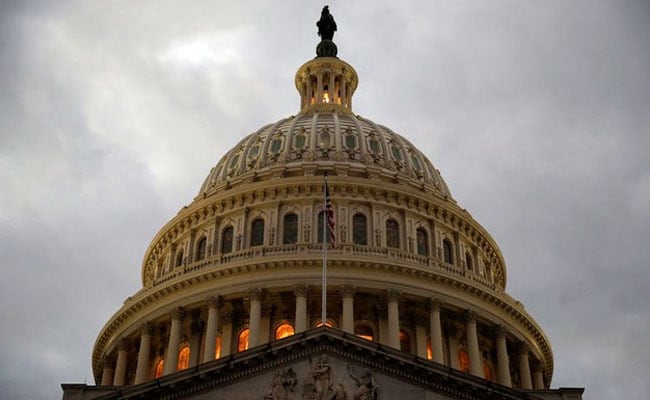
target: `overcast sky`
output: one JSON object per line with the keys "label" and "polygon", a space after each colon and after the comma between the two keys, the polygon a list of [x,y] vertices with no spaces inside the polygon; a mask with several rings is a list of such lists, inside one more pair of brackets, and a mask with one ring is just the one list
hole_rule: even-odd
{"label": "overcast sky", "polygon": [[[650,389],[650,96],[650,3],[646,1],[372,1],[329,1],[339,29],[335,37],[340,57],[355,66],[360,78],[353,111],[401,133],[422,150],[440,170],[455,198],[492,234],[504,253],[508,270],[508,292],[523,303],[547,333],[556,355],[553,386],[586,387],[585,399],[647,400]],[[298,112],[299,98],[292,79],[298,67],[313,56],[318,39],[315,24],[324,3],[309,1],[5,1],[0,1],[0,273],[0,392],[5,399],[60,399],[60,382],[93,382],[90,364],[93,343],[103,324],[140,285],[141,260],[152,236],[183,206],[191,202],[211,168],[239,139],[268,123]]]}

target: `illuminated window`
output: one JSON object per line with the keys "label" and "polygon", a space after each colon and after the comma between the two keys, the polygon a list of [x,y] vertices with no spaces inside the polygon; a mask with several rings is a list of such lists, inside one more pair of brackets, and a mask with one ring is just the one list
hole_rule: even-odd
{"label": "illuminated window", "polygon": [[238,352],[241,352],[247,350],[249,345],[249,334],[250,332],[248,328],[242,330],[239,335],[238,338]]}
{"label": "illuminated window", "polygon": [[295,213],[291,213],[284,216],[283,239],[283,244],[292,244],[297,242],[298,236],[298,217]]}
{"label": "illuminated window", "polygon": [[397,222],[393,219],[388,219],[385,224],[386,234],[386,246],[393,248],[400,248],[399,226]]}
{"label": "illuminated window", "polygon": [[443,241],[443,258],[444,262],[449,264],[453,264],[453,247],[451,242],[449,239],[445,238]]}
{"label": "illuminated window", "polygon": [[324,326],[332,328],[332,327],[336,327],[336,324],[334,320],[327,318],[325,322],[325,324],[324,325],[321,319],[320,321],[320,319],[316,322],[315,327],[320,327]]}
{"label": "illuminated window", "polygon": [[207,239],[204,235],[200,240],[197,247],[197,258],[196,256],[197,261],[203,260],[206,256],[207,246]]}
{"label": "illuminated window", "polygon": [[221,247],[221,251],[224,255],[225,254],[232,252],[233,238],[234,231],[233,227],[226,227],[222,233]]}
{"label": "illuminated window", "polygon": [[355,214],[353,217],[353,243],[359,245],[367,245],[367,219],[365,215],[361,214]]}
{"label": "illuminated window", "polygon": [[177,369],[178,371],[183,370],[188,368],[189,366],[190,347],[187,345],[183,345],[179,351],[178,358]]}
{"label": "illuminated window", "polygon": [[370,326],[366,325],[357,325],[359,326],[355,326],[355,328],[354,332],[356,336],[367,340],[372,341],[374,340],[374,334],[373,330]]}
{"label": "illuminated window", "polygon": [[416,232],[417,250],[417,254],[423,256],[427,256],[428,254],[428,246],[427,233],[425,229],[421,228],[419,228]]}
{"label": "illuminated window", "polygon": [[222,342],[221,336],[217,336],[215,342],[215,359],[221,358],[220,357]]}
{"label": "illuminated window", "polygon": [[294,328],[291,324],[287,323],[283,323],[276,328],[275,333],[275,340],[280,339],[291,336],[295,333]]}
{"label": "illuminated window", "polygon": [[483,368],[484,376],[486,380],[492,381],[492,369],[491,369],[489,361],[484,359],[483,364]]}
{"label": "illuminated window", "polygon": [[469,357],[467,352],[463,349],[459,349],[458,351],[458,355],[459,369],[463,372],[469,373],[470,368],[469,361]]}
{"label": "illuminated window", "polygon": [[177,252],[175,266],[177,267],[182,265],[183,259],[183,250],[181,249]]}
{"label": "illuminated window", "polygon": [[405,352],[410,352],[411,350],[411,342],[410,335],[406,332],[402,330],[401,329],[399,334],[400,344],[400,349]]}
{"label": "illuminated window", "polygon": [[467,266],[467,267],[469,270],[473,270],[473,260],[471,254],[468,252],[465,253],[465,258]]}
{"label": "illuminated window", "polygon": [[257,218],[252,222],[251,227],[251,233],[250,246],[256,246],[263,245],[264,239],[264,220],[261,218]]}
{"label": "illuminated window", "polygon": [[158,378],[162,376],[164,371],[164,359],[160,359],[155,365],[154,370],[154,379]]}
{"label": "illuminated window", "polygon": [[432,346],[431,339],[430,337],[427,338],[427,342],[426,355],[427,359],[432,360],[433,358],[433,350]]}

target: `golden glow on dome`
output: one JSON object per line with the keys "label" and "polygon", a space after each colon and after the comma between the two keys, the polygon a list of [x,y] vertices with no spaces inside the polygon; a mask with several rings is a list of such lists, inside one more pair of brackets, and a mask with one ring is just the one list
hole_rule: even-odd
{"label": "golden glow on dome", "polygon": [[249,346],[249,335],[250,331],[247,327],[246,329],[242,330],[239,335],[238,338],[238,352],[241,352],[247,350]]}
{"label": "golden glow on dome", "polygon": [[177,368],[178,371],[186,369],[189,367],[190,349],[189,345],[184,345],[179,351],[178,359]]}

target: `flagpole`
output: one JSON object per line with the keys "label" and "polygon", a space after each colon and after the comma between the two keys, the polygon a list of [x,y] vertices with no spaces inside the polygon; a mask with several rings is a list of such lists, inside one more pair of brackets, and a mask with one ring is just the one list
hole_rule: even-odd
{"label": "flagpole", "polygon": [[322,216],[323,214],[322,229],[322,249],[323,255],[322,278],[322,314],[321,312],[322,325],[325,326],[326,324],[326,302],[327,298],[326,294],[327,290],[327,225],[327,183],[326,178],[327,174],[325,171],[324,175],[323,196],[323,209]]}

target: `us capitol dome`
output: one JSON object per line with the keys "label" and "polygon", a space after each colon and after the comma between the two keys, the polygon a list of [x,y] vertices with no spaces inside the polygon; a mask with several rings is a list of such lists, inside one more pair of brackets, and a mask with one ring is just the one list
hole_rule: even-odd
{"label": "us capitol dome", "polygon": [[[91,358],[97,387],[64,385],[64,398],[96,398],[88,393],[114,398],[179,398],[256,378],[266,385],[260,399],[291,398],[334,399],[334,376],[329,389],[308,373],[293,365],[296,386],[283,397],[275,394],[275,382],[292,362],[313,363],[320,353],[329,354],[331,374],[338,372],[342,388],[353,374],[336,367],[336,354],[373,374],[374,397],[353,396],[354,390],[348,390],[348,398],[390,398],[387,380],[409,381],[402,371],[431,371],[427,382],[447,382],[429,389],[445,398],[472,398],[486,388],[498,398],[526,398],[531,393],[552,393],[553,355],[548,337],[521,304],[506,293],[507,271],[503,255],[491,235],[455,201],[448,187],[433,163],[404,136],[353,112],[352,101],[360,79],[353,67],[337,57],[337,49],[327,28],[319,25],[321,38],[316,57],[299,67],[294,82],[301,98],[298,114],[268,124],[247,136],[223,156],[209,172],[192,203],[182,209],[155,235],[146,251],[141,270],[142,289],[128,298],[100,331]],[[233,393],[222,398],[255,398],[249,391],[239,397]],[[365,355],[343,357],[343,348]],[[314,352],[298,358],[314,342]],[[324,8],[322,21],[332,16]],[[326,257],[326,282],[322,277]]]}

